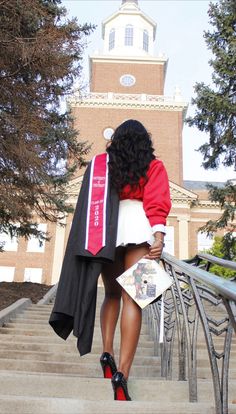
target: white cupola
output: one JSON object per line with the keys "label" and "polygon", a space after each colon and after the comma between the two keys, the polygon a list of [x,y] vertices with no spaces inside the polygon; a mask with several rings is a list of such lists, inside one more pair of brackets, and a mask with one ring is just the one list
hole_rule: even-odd
{"label": "white cupola", "polygon": [[140,10],[138,3],[138,0],[122,0],[122,3],[118,11],[103,21],[102,26],[102,32],[104,43],[103,52],[106,55],[121,56],[153,56],[154,53],[153,49],[156,32],[156,24],[153,20]]}

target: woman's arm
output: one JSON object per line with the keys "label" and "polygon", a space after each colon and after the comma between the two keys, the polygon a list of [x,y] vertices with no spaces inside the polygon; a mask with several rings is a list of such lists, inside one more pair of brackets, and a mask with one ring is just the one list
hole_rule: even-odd
{"label": "woman's arm", "polygon": [[169,183],[167,173],[164,166],[162,162],[158,160],[154,160],[151,164],[147,174],[148,176],[148,180],[144,188],[143,204],[146,215],[152,227],[155,240],[150,248],[149,254],[145,256],[145,258],[152,259],[156,259],[160,258],[164,245],[164,240],[166,219],[169,213],[171,206]]}
{"label": "woman's arm", "polygon": [[161,256],[164,245],[164,233],[160,232],[156,232],[154,235],[155,240],[154,241],[152,245],[151,245],[149,249],[149,253],[146,255],[145,256],[146,259],[159,259]]}

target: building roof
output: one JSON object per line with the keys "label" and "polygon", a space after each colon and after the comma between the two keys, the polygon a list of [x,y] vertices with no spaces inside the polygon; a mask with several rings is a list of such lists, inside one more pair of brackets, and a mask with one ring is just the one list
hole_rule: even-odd
{"label": "building roof", "polygon": [[138,4],[138,0],[122,0],[122,4],[128,2],[132,2]]}
{"label": "building roof", "polygon": [[207,185],[210,184],[219,188],[223,188],[225,185],[225,183],[223,182],[202,181],[198,181],[184,180],[183,183],[184,188],[191,190],[207,190]]}
{"label": "building roof", "polygon": [[153,40],[155,40],[156,34],[156,28],[157,24],[156,23],[152,18],[148,16],[140,9],[138,4],[138,0],[123,0],[121,4],[120,8],[102,22],[102,37],[104,40],[105,32],[105,28],[106,24],[117,17],[118,16],[127,13],[127,7],[128,9],[130,2],[131,4],[132,9],[128,11],[133,14],[142,16],[147,22],[153,26]]}

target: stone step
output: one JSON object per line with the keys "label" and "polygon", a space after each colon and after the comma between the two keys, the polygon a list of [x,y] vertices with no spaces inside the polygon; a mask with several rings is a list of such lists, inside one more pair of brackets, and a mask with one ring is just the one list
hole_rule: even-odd
{"label": "stone step", "polygon": [[[33,336],[37,336],[41,337],[47,335],[48,339],[50,336],[50,341],[52,341],[56,338],[57,340],[57,335],[53,331],[53,330],[49,325],[45,326],[43,325],[41,329],[34,326],[28,327],[28,324],[24,328],[24,324],[17,324],[8,323],[4,325],[6,326],[0,328],[0,334],[0,341],[6,335],[20,335]],[[153,342],[151,340],[150,336],[142,332],[145,328],[141,332],[140,340],[146,343],[147,342],[153,346]],[[218,337],[213,339],[214,343],[219,346],[223,346],[224,342],[224,338]],[[97,337],[101,337],[100,327],[95,327],[94,334],[95,342]],[[198,344],[198,348],[205,348],[206,346],[204,339],[201,342],[199,338]],[[116,338],[120,338],[120,332],[117,328],[116,334]],[[177,343],[174,344],[177,345]]]}
{"label": "stone step", "polygon": [[[57,336],[54,332],[50,326],[38,329],[37,325],[28,326],[27,324],[14,325],[18,328],[9,328],[8,326],[12,326],[12,324],[8,324],[7,323],[7,327],[0,328],[1,335],[0,336],[0,343],[6,340],[5,336],[7,335],[11,338],[12,334],[14,336],[22,335],[28,337],[39,336],[41,342],[41,337],[45,337],[47,334],[48,341],[51,342],[59,343],[63,340]],[[154,348],[154,346],[150,336],[145,333],[147,328],[143,325],[141,332],[139,343],[141,346]],[[213,342],[215,346],[217,351],[222,352],[223,350],[224,341],[223,338],[213,338]],[[199,355],[205,352],[207,356],[206,344],[204,338],[200,343],[200,339],[197,346]],[[101,343],[101,334],[100,327],[95,327],[94,332],[94,339],[93,343]],[[232,343],[231,360],[236,354],[236,345],[234,340]],[[120,332],[118,326],[115,337],[115,342],[120,342]],[[67,339],[66,344],[70,341],[75,339],[72,335]],[[177,350],[178,347],[177,340],[174,345],[174,350]],[[28,341],[28,339],[25,340]]]}
{"label": "stone step", "polygon": [[[61,362],[36,361],[24,360],[18,360],[14,359],[0,358],[0,370],[11,370],[15,371],[28,372],[38,372],[43,373],[45,372],[61,374],[73,374],[78,376],[95,377],[101,377],[101,368],[98,362],[97,364],[91,363],[83,364],[76,362],[71,363]],[[160,376],[160,364],[158,363],[155,365],[149,366],[137,365],[133,365],[131,369],[130,375],[136,377],[156,377]]]}
{"label": "stone step", "polygon": [[[49,320],[48,318],[44,318],[34,317],[35,318],[24,317],[24,315],[21,316],[16,317],[18,318],[13,319],[12,318],[10,322],[7,323],[19,324],[20,325],[24,324],[31,325],[38,325],[49,326]],[[98,320],[95,320],[95,327],[99,327],[100,329],[100,319],[96,319]],[[145,328],[145,330],[148,334],[149,332],[147,325],[143,323],[141,328]],[[119,325],[119,321],[118,323],[117,327]]]}
{"label": "stone step", "polygon": [[[11,413],[20,414],[50,414],[54,413],[61,414],[89,414],[93,413],[100,414],[129,414],[134,411],[137,414],[174,414],[204,414],[215,414],[215,409],[213,404],[209,403],[200,403],[196,404],[186,402],[182,403],[170,402],[151,402],[147,401],[143,402],[139,401],[124,402],[118,401],[94,401],[63,398],[45,398],[30,397],[8,396],[0,396],[0,414],[7,414]],[[236,405],[232,405],[230,408],[230,414],[236,414]]]}
{"label": "stone step", "polygon": [[[10,332],[5,332],[5,334],[0,335],[0,344],[3,342],[9,342],[13,341],[20,342],[37,342],[52,343],[59,344],[63,341],[64,343],[64,340],[57,335],[56,334],[52,335],[37,335],[35,332],[31,331],[26,331],[24,335],[23,332],[16,332],[16,330],[12,330],[11,334]],[[146,348],[153,348],[153,342],[144,340],[139,340],[141,341],[139,343],[141,347]],[[93,343],[93,345],[100,345],[101,347],[101,338],[96,338],[95,336]],[[68,344],[75,341],[75,337],[71,336],[66,341]],[[115,345],[119,345],[119,339],[117,336],[114,341]]]}
{"label": "stone step", "polygon": [[[5,327],[11,328],[15,328],[16,327],[21,329],[24,328],[35,329],[40,328],[44,329],[48,328],[52,333],[53,331],[49,324],[48,319],[49,318],[30,318],[26,317],[26,318],[22,316],[18,316],[17,319],[15,319],[10,322],[6,323],[2,329]],[[146,334],[151,338],[150,334],[149,333],[148,327],[144,322],[142,325],[141,332],[142,334]],[[99,320],[95,320],[95,329],[94,334],[95,336],[98,332],[100,335],[100,320],[98,319]],[[205,345],[205,339],[203,333],[198,334],[198,342],[200,343],[204,343]],[[225,338],[213,337],[214,341],[221,343],[223,343],[224,339]],[[118,320],[117,329],[117,334],[119,331],[119,322]]]}
{"label": "stone step", "polygon": [[[100,353],[94,354],[89,354],[81,358],[76,347],[74,346],[70,348],[65,346],[55,348],[54,346],[51,347],[46,344],[41,346],[37,344],[33,344],[30,346],[25,346],[25,344],[17,343],[19,344],[4,344],[0,344],[0,359],[7,359],[16,360],[20,359],[33,361],[64,362],[68,363],[87,364],[88,362],[95,365],[99,364]],[[148,355],[144,356],[144,349],[138,349],[133,364],[136,365],[146,365],[160,364],[159,357]],[[203,368],[205,369],[197,374],[205,376],[209,378],[211,374],[209,364],[208,355],[205,355],[205,358],[198,358],[197,365],[199,368]],[[236,368],[236,360],[231,357],[230,362],[230,373],[232,369],[234,372]],[[177,371],[178,363],[178,358],[173,358],[173,363]],[[218,361],[218,366],[221,367],[221,361]],[[116,352],[117,358],[118,356],[118,352]],[[101,351],[100,347],[99,351]],[[232,375],[234,375],[233,371]]]}
{"label": "stone step", "polygon": [[[49,327],[51,330],[49,323],[49,318],[47,317],[38,317],[40,316],[30,317],[23,315],[25,314],[21,314],[16,317],[9,322],[5,324],[4,325],[4,326],[9,327],[17,327],[19,324],[19,327],[26,325],[30,326],[31,325],[38,325],[43,328],[44,327]],[[144,321],[142,327],[142,331],[148,334],[150,333],[150,332],[147,325]],[[205,341],[205,338],[203,333],[200,329],[199,332],[198,337],[198,341]],[[100,328],[100,318],[96,318],[95,321],[95,326],[96,328]],[[219,341],[223,341],[223,336],[221,337],[213,336],[215,340]],[[119,322],[118,320],[117,328],[119,328]]]}
{"label": "stone step", "polygon": [[[53,335],[53,331],[48,322],[48,318],[44,320],[45,319],[35,319],[19,317],[18,318],[9,322],[4,324],[4,325],[0,330],[5,328],[9,328],[11,329],[16,328],[21,329],[25,328],[26,329],[39,329],[43,330],[47,329],[49,333],[49,330]],[[151,335],[149,333],[147,325],[143,323],[142,325],[141,332],[142,335],[146,334],[148,338],[151,339]],[[95,322],[94,336],[100,335],[100,322],[99,320]],[[201,334],[198,335],[198,345],[201,346],[203,345],[205,348],[205,338],[202,332]],[[223,337],[217,337],[213,336],[214,343],[223,345],[224,339]],[[233,346],[236,350],[236,341],[233,337],[232,346],[232,352],[234,351]],[[119,323],[118,321],[116,334],[119,334]],[[0,331],[0,332],[5,333],[4,331]]]}
{"label": "stone step", "polygon": [[[17,318],[28,318],[35,319],[33,318],[39,319],[48,320],[50,316],[51,312],[51,309],[47,309],[41,310],[36,308],[32,308],[30,307],[25,310],[17,315]],[[96,314],[96,320],[99,320],[100,316],[100,309],[101,308],[97,307]],[[199,333],[201,333],[203,332],[201,326],[201,324],[199,328]],[[214,317],[214,315],[210,315],[213,317]],[[143,318],[144,320],[146,319],[144,318]]]}
{"label": "stone step", "polygon": [[[34,351],[30,350],[22,350],[21,346],[17,348],[9,349],[9,347],[2,348],[0,344],[0,358],[13,359],[35,360],[40,361],[64,362],[68,362],[87,363],[87,361],[92,362],[97,364],[99,360],[100,354],[89,354],[84,358],[80,358],[78,351],[73,348],[69,353],[68,348],[60,352],[60,348],[57,352],[51,352],[45,351],[44,346],[39,350]],[[137,354],[134,360],[134,364],[139,365],[143,364],[147,365],[151,365],[159,361],[159,357],[155,356],[145,356]],[[208,354],[206,353],[200,357],[198,354],[197,365],[199,367],[206,367],[207,363],[209,366],[209,361]],[[236,359],[231,354],[230,363],[230,368],[236,369]],[[174,356],[173,363],[176,367],[178,363],[178,358]],[[218,361],[219,366],[222,361]]]}
{"label": "stone step", "polygon": [[[97,401],[102,400],[113,400],[113,395],[110,380],[106,380],[102,378],[88,378],[69,376],[63,377],[55,374],[45,375],[10,373],[1,372],[1,394],[20,396],[36,396],[40,393],[40,397],[51,397],[72,398],[85,399]],[[185,381],[169,381],[158,379],[129,379],[128,385],[130,393],[134,400],[145,401],[160,401],[160,398],[167,402],[182,401],[188,401],[188,383]],[[198,388],[198,398],[200,402],[213,402],[213,387],[211,381],[199,381]],[[236,383],[229,384],[229,392],[230,398],[232,398]]]}
{"label": "stone step", "polygon": [[[11,349],[15,349],[13,344],[20,344],[17,349],[21,349],[23,345],[34,343],[34,346],[42,344],[40,350],[53,350],[57,344],[59,349],[61,345],[65,351],[70,352],[68,351],[72,349],[76,350],[76,338],[72,335],[65,341],[56,335],[43,335],[39,336],[31,333],[27,335],[14,334],[10,334],[0,335],[0,347],[5,349],[7,348]],[[145,341],[140,339],[139,344],[137,351],[145,355],[154,355],[154,344],[150,341]],[[92,351],[99,354],[102,349],[102,343],[101,338],[99,339],[95,337],[93,343]],[[199,349],[198,352],[204,351],[207,358],[206,345],[203,343],[198,346]],[[116,337],[114,343],[115,350],[117,354],[119,346],[119,337]],[[232,352],[231,359],[234,354]],[[219,349],[223,349],[222,347]]]}
{"label": "stone step", "polygon": [[[74,363],[63,362],[39,361],[19,359],[0,358],[0,370],[8,370],[26,372],[45,372],[63,374],[74,374],[79,376],[94,377],[101,377],[101,368],[98,362],[96,364],[88,362],[81,364],[78,359]],[[160,377],[160,364],[157,358],[156,363],[150,366],[146,365],[139,365],[133,364],[130,375],[136,377]],[[212,375],[209,364],[201,367],[197,369],[199,379],[210,379]],[[234,367],[230,367],[230,379],[236,379],[236,370]],[[176,378],[178,374],[178,367],[177,365],[173,367],[173,378]]]}
{"label": "stone step", "polygon": [[51,312],[39,312],[30,310],[26,310],[23,312],[18,314],[17,317],[17,318],[26,317],[32,318],[43,319],[48,320],[51,314]]}
{"label": "stone step", "polygon": [[[14,319],[10,322],[6,323],[2,329],[5,327],[13,328],[14,327],[20,328],[25,327],[35,329],[38,325],[38,328],[43,328],[41,329],[47,328],[53,332],[51,327],[50,326],[48,321],[48,317],[44,318],[45,317],[36,317],[32,318],[26,317],[22,314],[20,314]],[[149,333],[148,327],[144,322],[142,325],[141,333],[146,334],[151,338],[150,334]],[[200,331],[198,337],[198,343],[203,343],[205,347],[205,338],[203,332]],[[213,336],[213,341],[216,343],[223,343],[224,341],[224,337],[217,337]],[[100,333],[100,319],[96,319],[95,322],[95,334],[96,336],[96,331],[97,329]],[[232,344],[236,346],[236,340],[233,338]],[[119,323],[118,321],[117,328],[117,332],[119,332]]]}
{"label": "stone step", "polygon": [[30,309],[40,309],[38,310],[52,309],[54,305],[52,304],[32,304],[30,307]]}
{"label": "stone step", "polygon": [[[9,323],[13,323],[22,324],[26,323],[27,324],[36,324],[49,325],[49,317],[34,315],[36,316],[28,316],[23,314],[19,314],[16,318],[12,318]],[[95,319],[95,326],[100,326],[100,319],[99,317]],[[148,326],[144,323],[142,325],[146,327],[146,330],[148,330]]]}
{"label": "stone step", "polygon": [[[70,352],[45,352],[21,350],[13,350],[5,349],[0,349],[0,359],[8,359],[36,361],[62,362],[71,363],[85,364],[89,363],[92,364],[99,365],[100,354],[89,354],[81,358],[78,351]],[[133,362],[134,365],[139,365],[152,366],[160,363],[160,358],[158,357],[150,356],[136,355]]]}
{"label": "stone step", "polygon": [[[22,331],[32,332],[31,331],[40,333],[43,332],[47,332],[51,334],[55,334],[52,328],[49,324],[33,324],[13,322],[8,322],[7,324],[6,322],[2,328],[0,328],[0,333],[6,333],[2,330],[7,329],[8,332],[12,332],[13,328],[15,333]],[[142,339],[149,340],[151,335],[147,334],[147,327],[143,326],[141,330],[141,334],[140,336]],[[95,326],[94,332],[94,336],[102,334],[101,333],[100,327]],[[117,327],[117,330],[116,334],[119,334],[119,327]]]}
{"label": "stone step", "polygon": [[28,315],[24,314],[26,313],[20,313],[22,314],[18,314],[16,318],[12,318],[11,321],[11,322],[15,323],[14,322],[20,323],[26,321],[26,324],[29,320],[29,323],[43,323],[47,324],[49,320],[49,316],[47,314],[46,316],[42,315],[41,316],[37,314],[33,315],[32,314]]}
{"label": "stone step", "polygon": [[[41,305],[33,304],[29,306],[25,311],[27,311],[29,310],[33,312],[51,312],[53,308],[53,305],[50,304],[46,305]],[[98,299],[96,305],[97,305],[97,309],[99,309],[103,302],[103,298],[102,300]]]}
{"label": "stone step", "polygon": [[[80,358],[76,345],[76,338],[71,335],[66,342],[57,336],[48,324],[48,319],[52,309],[53,305],[33,305],[10,322],[0,329],[0,374],[1,378],[0,399],[0,413],[9,414],[13,412],[17,414],[45,414],[110,413],[128,414],[133,408],[139,414],[159,413],[180,414],[186,413],[205,414],[215,414],[211,374],[204,336],[200,325],[198,352],[198,390],[200,404],[188,404],[188,381],[162,381],[160,374],[160,362],[159,357],[153,357],[154,345],[147,333],[147,325],[143,323],[139,345],[131,372],[129,383],[129,391],[134,401],[127,403],[114,402],[110,381],[103,379],[99,359],[101,351],[101,337],[99,317],[99,308],[101,300],[99,298],[96,316],[92,354]],[[234,399],[236,387],[236,360],[232,360],[236,354],[236,350],[234,346],[231,353],[229,386],[230,404]],[[217,351],[223,350],[223,342],[224,338],[214,337],[214,342],[217,347]],[[177,377],[178,359],[173,357],[173,377]],[[120,336],[118,326],[115,344],[115,352],[118,356],[119,340]],[[229,414],[236,414],[236,404],[231,404]],[[174,347],[174,354],[176,356],[177,340]]]}
{"label": "stone step", "polygon": [[[204,309],[211,313],[211,314],[220,315],[225,315],[225,313],[226,313],[224,308],[216,307],[213,305],[209,305],[209,307],[205,301],[204,305]],[[50,302],[52,303],[44,304],[39,304],[33,303],[30,307],[33,309],[52,309],[54,305],[54,302]],[[104,297],[104,289],[101,289],[98,293],[97,298],[97,302],[96,300],[97,305],[101,305],[103,303]]]}
{"label": "stone step", "polygon": [[27,314],[28,313],[29,313],[33,315],[35,314],[44,315],[50,314],[52,310],[52,308],[45,305],[45,307],[41,307],[41,308],[36,305],[35,306],[35,307],[32,305],[23,310],[23,313]]}
{"label": "stone step", "polygon": [[[36,309],[27,308],[14,317],[15,318],[25,318],[25,317],[33,319],[35,318],[40,319],[48,320],[50,316],[51,312],[51,309],[50,311],[46,310],[41,311]],[[98,320],[100,319],[100,310],[101,309],[97,308],[95,316],[97,321]],[[199,332],[203,332],[202,329],[201,325],[199,325]],[[146,322],[147,324],[146,319],[143,315],[143,320],[146,325]]]}
{"label": "stone step", "polygon": [[[57,344],[53,343],[49,344],[50,343],[44,342],[38,343],[37,338],[32,338],[32,342],[21,342],[16,339],[10,342],[7,341],[3,342],[0,337],[0,350],[13,350],[16,352],[25,350],[28,351],[41,352],[70,353],[70,352],[79,354],[77,348],[76,344],[76,340],[70,342],[62,340]],[[153,347],[151,348],[144,348],[140,346],[137,348],[136,355],[138,356],[142,355],[143,356],[154,356],[154,351]],[[94,354],[100,355],[102,351],[102,347],[100,343],[100,345],[93,344],[92,350]],[[118,347],[115,347],[115,352],[117,356],[119,351]]]}

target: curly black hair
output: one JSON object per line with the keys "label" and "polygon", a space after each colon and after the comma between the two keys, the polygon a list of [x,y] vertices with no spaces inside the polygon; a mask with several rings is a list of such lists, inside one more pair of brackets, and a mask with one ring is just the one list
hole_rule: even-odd
{"label": "curly black hair", "polygon": [[155,158],[154,154],[154,150],[150,134],[148,133],[143,124],[136,120],[130,119],[118,126],[111,138],[111,141],[107,148],[107,152],[109,155],[109,171],[112,185],[120,192],[125,185],[130,184],[131,188],[137,188],[141,177],[147,178],[146,174],[150,163]]}

